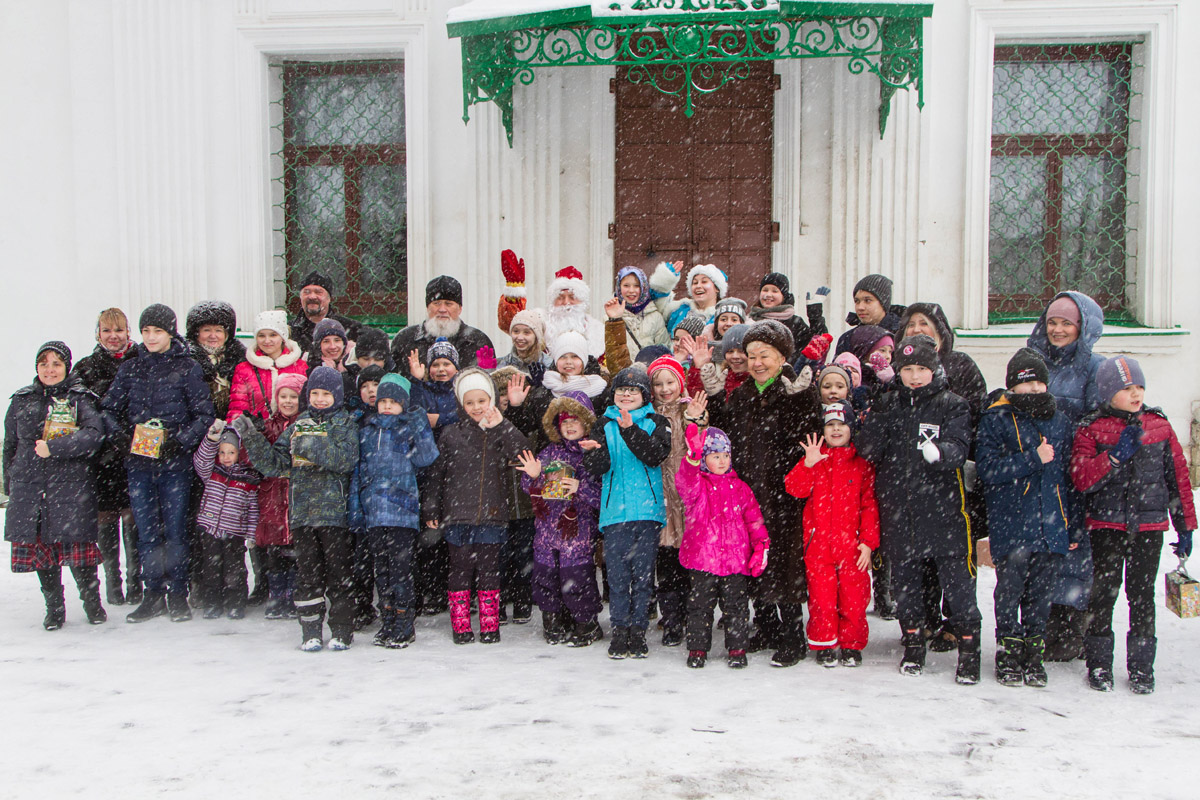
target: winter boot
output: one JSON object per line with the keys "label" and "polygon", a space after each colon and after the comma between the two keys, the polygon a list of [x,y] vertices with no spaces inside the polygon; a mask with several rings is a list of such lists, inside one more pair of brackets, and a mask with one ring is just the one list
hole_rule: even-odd
{"label": "winter boot", "polygon": [[1023,669],[1025,686],[1040,688],[1047,686],[1048,677],[1044,665],[1045,643],[1043,636],[1027,637],[1024,641],[1024,664]]}
{"label": "winter boot", "polygon": [[125,600],[125,605],[139,605],[144,600],[144,594],[142,585],[139,578],[127,577]]}
{"label": "winter boot", "polygon": [[145,590],[141,604],[132,612],[126,615],[127,623],[140,623],[165,614],[167,610],[163,592]]}
{"label": "winter boot", "polygon": [[629,647],[629,635],[630,629],[622,627],[614,627],[612,630],[612,636],[608,650],[608,658],[617,660],[624,659],[630,656]]}
{"label": "winter boot", "polygon": [[347,627],[331,628],[331,637],[329,643],[330,650],[335,651],[344,651],[351,648],[353,640],[353,625]]}
{"label": "winter boot", "polygon": [[322,633],[323,629],[323,619],[319,617],[309,620],[303,620],[300,622],[302,633],[302,642],[300,646],[301,650],[307,652],[315,652],[320,651],[323,647]]}
{"label": "winter boot", "polygon": [[855,668],[862,666],[862,650],[842,649],[840,655],[839,662],[842,667]]}
{"label": "winter boot", "polygon": [[222,604],[218,603],[215,603],[204,610],[202,617],[203,619],[207,620],[220,619],[224,614],[224,608]]}
{"label": "winter boot", "polygon": [[995,659],[995,676],[998,683],[1005,686],[1020,686],[1024,679],[1023,660],[1025,656],[1025,644],[1022,639],[1015,637],[1002,637],[997,642],[997,647]]}
{"label": "winter boot", "polygon": [[959,653],[955,677],[956,683],[963,685],[974,685],[980,682],[981,658],[979,636],[976,634],[971,636],[962,636],[958,642],[958,649]]}
{"label": "winter boot", "polygon": [[369,603],[359,605],[356,610],[353,620],[353,631],[361,631],[375,622],[378,617],[378,613],[373,606]]}
{"label": "winter boot", "polygon": [[838,665],[837,653],[836,649],[828,648],[815,651],[815,660],[818,665],[825,668],[832,668]]}
{"label": "winter boot", "polygon": [[928,649],[933,652],[949,652],[955,650],[958,645],[958,641],[954,634],[944,625],[933,631],[928,643]]}
{"label": "winter boot", "polygon": [[926,653],[925,640],[922,632],[918,630],[911,632],[905,631],[902,636],[901,643],[904,648],[904,653],[898,670],[905,675],[916,676],[922,674],[925,663]]}
{"label": "winter boot", "polygon": [[1045,633],[1045,660],[1055,662],[1068,662],[1085,656],[1085,649],[1083,629],[1087,612],[1069,606],[1056,604],[1052,606]]}
{"label": "winter boot", "polygon": [[697,669],[702,668],[706,665],[707,652],[703,650],[690,650],[686,662],[687,668]]}
{"label": "winter boot", "polygon": [[639,628],[630,628],[627,633],[628,639],[627,638],[628,646],[627,651],[629,656],[636,659],[642,659],[647,657],[649,652],[646,640],[646,630]]}
{"label": "winter boot", "polygon": [[192,620],[192,613],[185,594],[181,592],[168,593],[166,601],[168,611],[172,622],[180,622]]}
{"label": "winter boot", "polygon": [[500,595],[499,591],[493,590],[478,591],[480,626],[480,643],[498,643],[501,639],[499,629],[499,615]]}
{"label": "winter boot", "polygon": [[44,630],[51,631],[61,629],[65,622],[65,604],[64,591],[61,581],[61,568],[56,567],[37,571],[46,606],[46,615],[43,621]]}
{"label": "winter boot", "polygon": [[877,552],[873,557],[873,566],[872,570],[874,611],[880,619],[891,621],[897,619],[897,608],[891,592],[890,565],[883,554]]}
{"label": "winter boot", "polygon": [[72,573],[77,585],[85,614],[89,624],[96,625],[105,623],[108,618],[106,611],[102,606],[100,594],[100,583],[96,567],[72,567]]}
{"label": "winter boot", "polygon": [[1103,692],[1112,692],[1114,685],[1114,679],[1112,670],[1114,646],[1114,638],[1111,633],[1107,635],[1096,636],[1092,635],[1086,636],[1084,641],[1087,672],[1087,681],[1090,688]]}
{"label": "winter boot", "polygon": [[532,605],[528,602],[514,602],[513,607],[512,622],[516,625],[528,624],[531,620],[532,614]]}
{"label": "winter boot", "polygon": [[565,627],[566,621],[566,615],[558,612],[548,612],[542,611],[543,637],[547,643],[553,645],[561,644],[567,641],[567,632]]}
{"label": "winter boot", "polygon": [[1157,639],[1153,637],[1137,637],[1130,634],[1127,637],[1127,666],[1129,678],[1129,688],[1135,694],[1144,695],[1153,693],[1155,688],[1155,680],[1153,667],[1156,655],[1156,645]]}
{"label": "winter boot", "polygon": [[502,626],[507,625],[509,621],[506,605],[502,603],[499,605],[498,612],[499,624]]}
{"label": "winter boot", "polygon": [[747,650],[751,652],[758,652],[779,647],[781,635],[781,624],[778,614],[778,608],[773,604],[754,602],[754,620],[755,632],[751,637]]}
{"label": "winter boot", "polygon": [[474,634],[471,626],[470,591],[449,591],[448,596],[453,638],[454,643],[462,645],[474,642]]}
{"label": "winter boot", "polygon": [[741,669],[746,667],[748,663],[747,658],[746,651],[739,649],[729,649],[727,657],[727,667],[735,669]]}
{"label": "winter boot", "polygon": [[395,616],[395,610],[389,606],[382,606],[380,610],[380,618],[381,624],[380,628],[375,635],[372,642],[374,646],[383,647],[389,647],[394,636]]}
{"label": "winter boot", "polygon": [[573,647],[586,647],[593,643],[603,639],[603,632],[597,620],[594,618],[588,622],[575,622],[573,630],[567,642],[568,646]]}

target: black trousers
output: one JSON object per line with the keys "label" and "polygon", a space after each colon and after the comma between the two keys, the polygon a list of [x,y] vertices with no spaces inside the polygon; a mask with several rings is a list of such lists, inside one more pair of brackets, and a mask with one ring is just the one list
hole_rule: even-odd
{"label": "black trousers", "polygon": [[527,519],[517,519],[509,522],[507,539],[501,547],[501,569],[502,573],[501,600],[505,603],[532,605],[532,577],[534,565],[533,544],[535,532],[535,521],[532,517]]}
{"label": "black trousers", "polygon": [[719,576],[698,570],[687,570],[687,576],[690,580],[690,587],[687,598],[687,621],[686,634],[688,650],[711,651],[714,610],[719,599],[721,605],[724,623],[724,643],[727,650],[745,650],[750,639],[749,581],[746,575]]}
{"label": "black trousers", "polygon": [[298,576],[294,599],[301,623],[322,621],[325,617],[327,603],[330,629],[334,636],[346,636],[352,634],[354,610],[352,567],[354,541],[352,533],[344,527],[303,527],[293,527],[293,545],[296,553]]}
{"label": "black trousers", "polygon": [[448,577],[448,591],[469,591],[473,588],[477,591],[491,591],[500,589],[500,552],[502,544],[488,544],[450,545],[450,569]]}
{"label": "black trousers", "polygon": [[211,606],[222,606],[227,609],[244,608],[247,601],[246,539],[236,536],[219,538],[205,531],[200,535],[200,583],[204,602]]}
{"label": "black trousers", "polygon": [[[954,612],[948,621],[957,636],[978,636],[981,628],[981,617],[976,598],[976,579],[970,572],[965,555],[931,559],[936,563],[938,582],[951,608]],[[898,618],[904,630],[920,630],[926,622],[926,610],[923,600],[923,579],[925,558],[893,558],[891,562],[893,591],[898,607]]]}
{"label": "black trousers", "polygon": [[656,554],[657,600],[662,616],[663,629],[678,629],[684,626],[686,613],[685,600],[690,608],[689,593],[689,571],[681,565],[679,558],[680,548],[660,545]]}
{"label": "black trousers", "polygon": [[1090,534],[1093,552],[1094,582],[1088,610],[1091,620],[1088,629],[1088,636],[1111,636],[1113,611],[1123,580],[1129,608],[1130,634],[1136,637],[1154,638],[1156,626],[1154,590],[1163,542],[1163,532],[1128,533],[1118,530],[1091,530]]}
{"label": "black trousers", "polygon": [[448,588],[449,554],[448,545],[441,537],[440,531],[424,527],[417,538],[416,561],[416,582],[418,599],[426,603],[431,603],[435,607],[444,607],[444,599]]}

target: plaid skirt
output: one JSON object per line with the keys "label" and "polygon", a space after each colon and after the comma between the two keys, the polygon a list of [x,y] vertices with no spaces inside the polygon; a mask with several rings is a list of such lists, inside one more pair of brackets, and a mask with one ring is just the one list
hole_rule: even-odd
{"label": "plaid skirt", "polygon": [[70,567],[95,567],[102,563],[102,558],[97,544],[93,542],[61,543],[57,542],[44,543],[39,540],[32,544],[12,543],[11,569],[12,573],[25,573],[65,566]]}

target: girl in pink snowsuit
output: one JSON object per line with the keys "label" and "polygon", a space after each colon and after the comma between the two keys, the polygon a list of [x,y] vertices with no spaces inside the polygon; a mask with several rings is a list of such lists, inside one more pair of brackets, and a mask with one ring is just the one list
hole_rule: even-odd
{"label": "girl in pink snowsuit", "polygon": [[711,645],[713,612],[718,599],[722,607],[729,667],[745,667],[750,625],[748,594],[748,577],[761,575],[765,568],[770,541],[759,505],[750,487],[732,471],[730,439],[723,431],[711,427],[702,432],[694,423],[687,427],[688,453],[676,474],[676,489],[685,508],[685,527],[680,548],[680,564],[690,571],[690,588],[687,604],[687,623],[688,667],[703,668]]}

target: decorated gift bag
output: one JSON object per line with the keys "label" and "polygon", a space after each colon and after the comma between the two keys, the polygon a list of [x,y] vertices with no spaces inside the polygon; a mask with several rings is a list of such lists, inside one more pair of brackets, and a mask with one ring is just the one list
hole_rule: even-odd
{"label": "decorated gift bag", "polygon": [[54,439],[73,433],[78,430],[76,412],[67,398],[62,399],[54,399],[48,411],[46,420],[43,428],[42,439],[48,442]]}
{"label": "decorated gift bag", "polygon": [[328,437],[328,429],[325,423],[312,420],[303,420],[295,423],[293,432],[290,442],[293,467],[300,467],[317,466],[314,462],[296,453],[296,446],[299,442],[303,442],[303,437]]}
{"label": "decorated gift bag", "polygon": [[1181,559],[1177,568],[1165,575],[1165,586],[1166,604],[1169,610],[1182,618],[1187,618],[1200,616],[1200,582],[1192,578],[1186,570],[1186,559]]}
{"label": "decorated gift bag", "polygon": [[542,498],[559,500],[568,499],[571,495],[561,479],[575,477],[575,470],[571,465],[565,462],[555,460],[550,462],[542,469],[545,477],[541,494]]}
{"label": "decorated gift bag", "polygon": [[137,455],[157,459],[162,456],[162,450],[166,436],[166,430],[161,420],[151,419],[144,423],[139,423],[135,425],[130,452]]}

